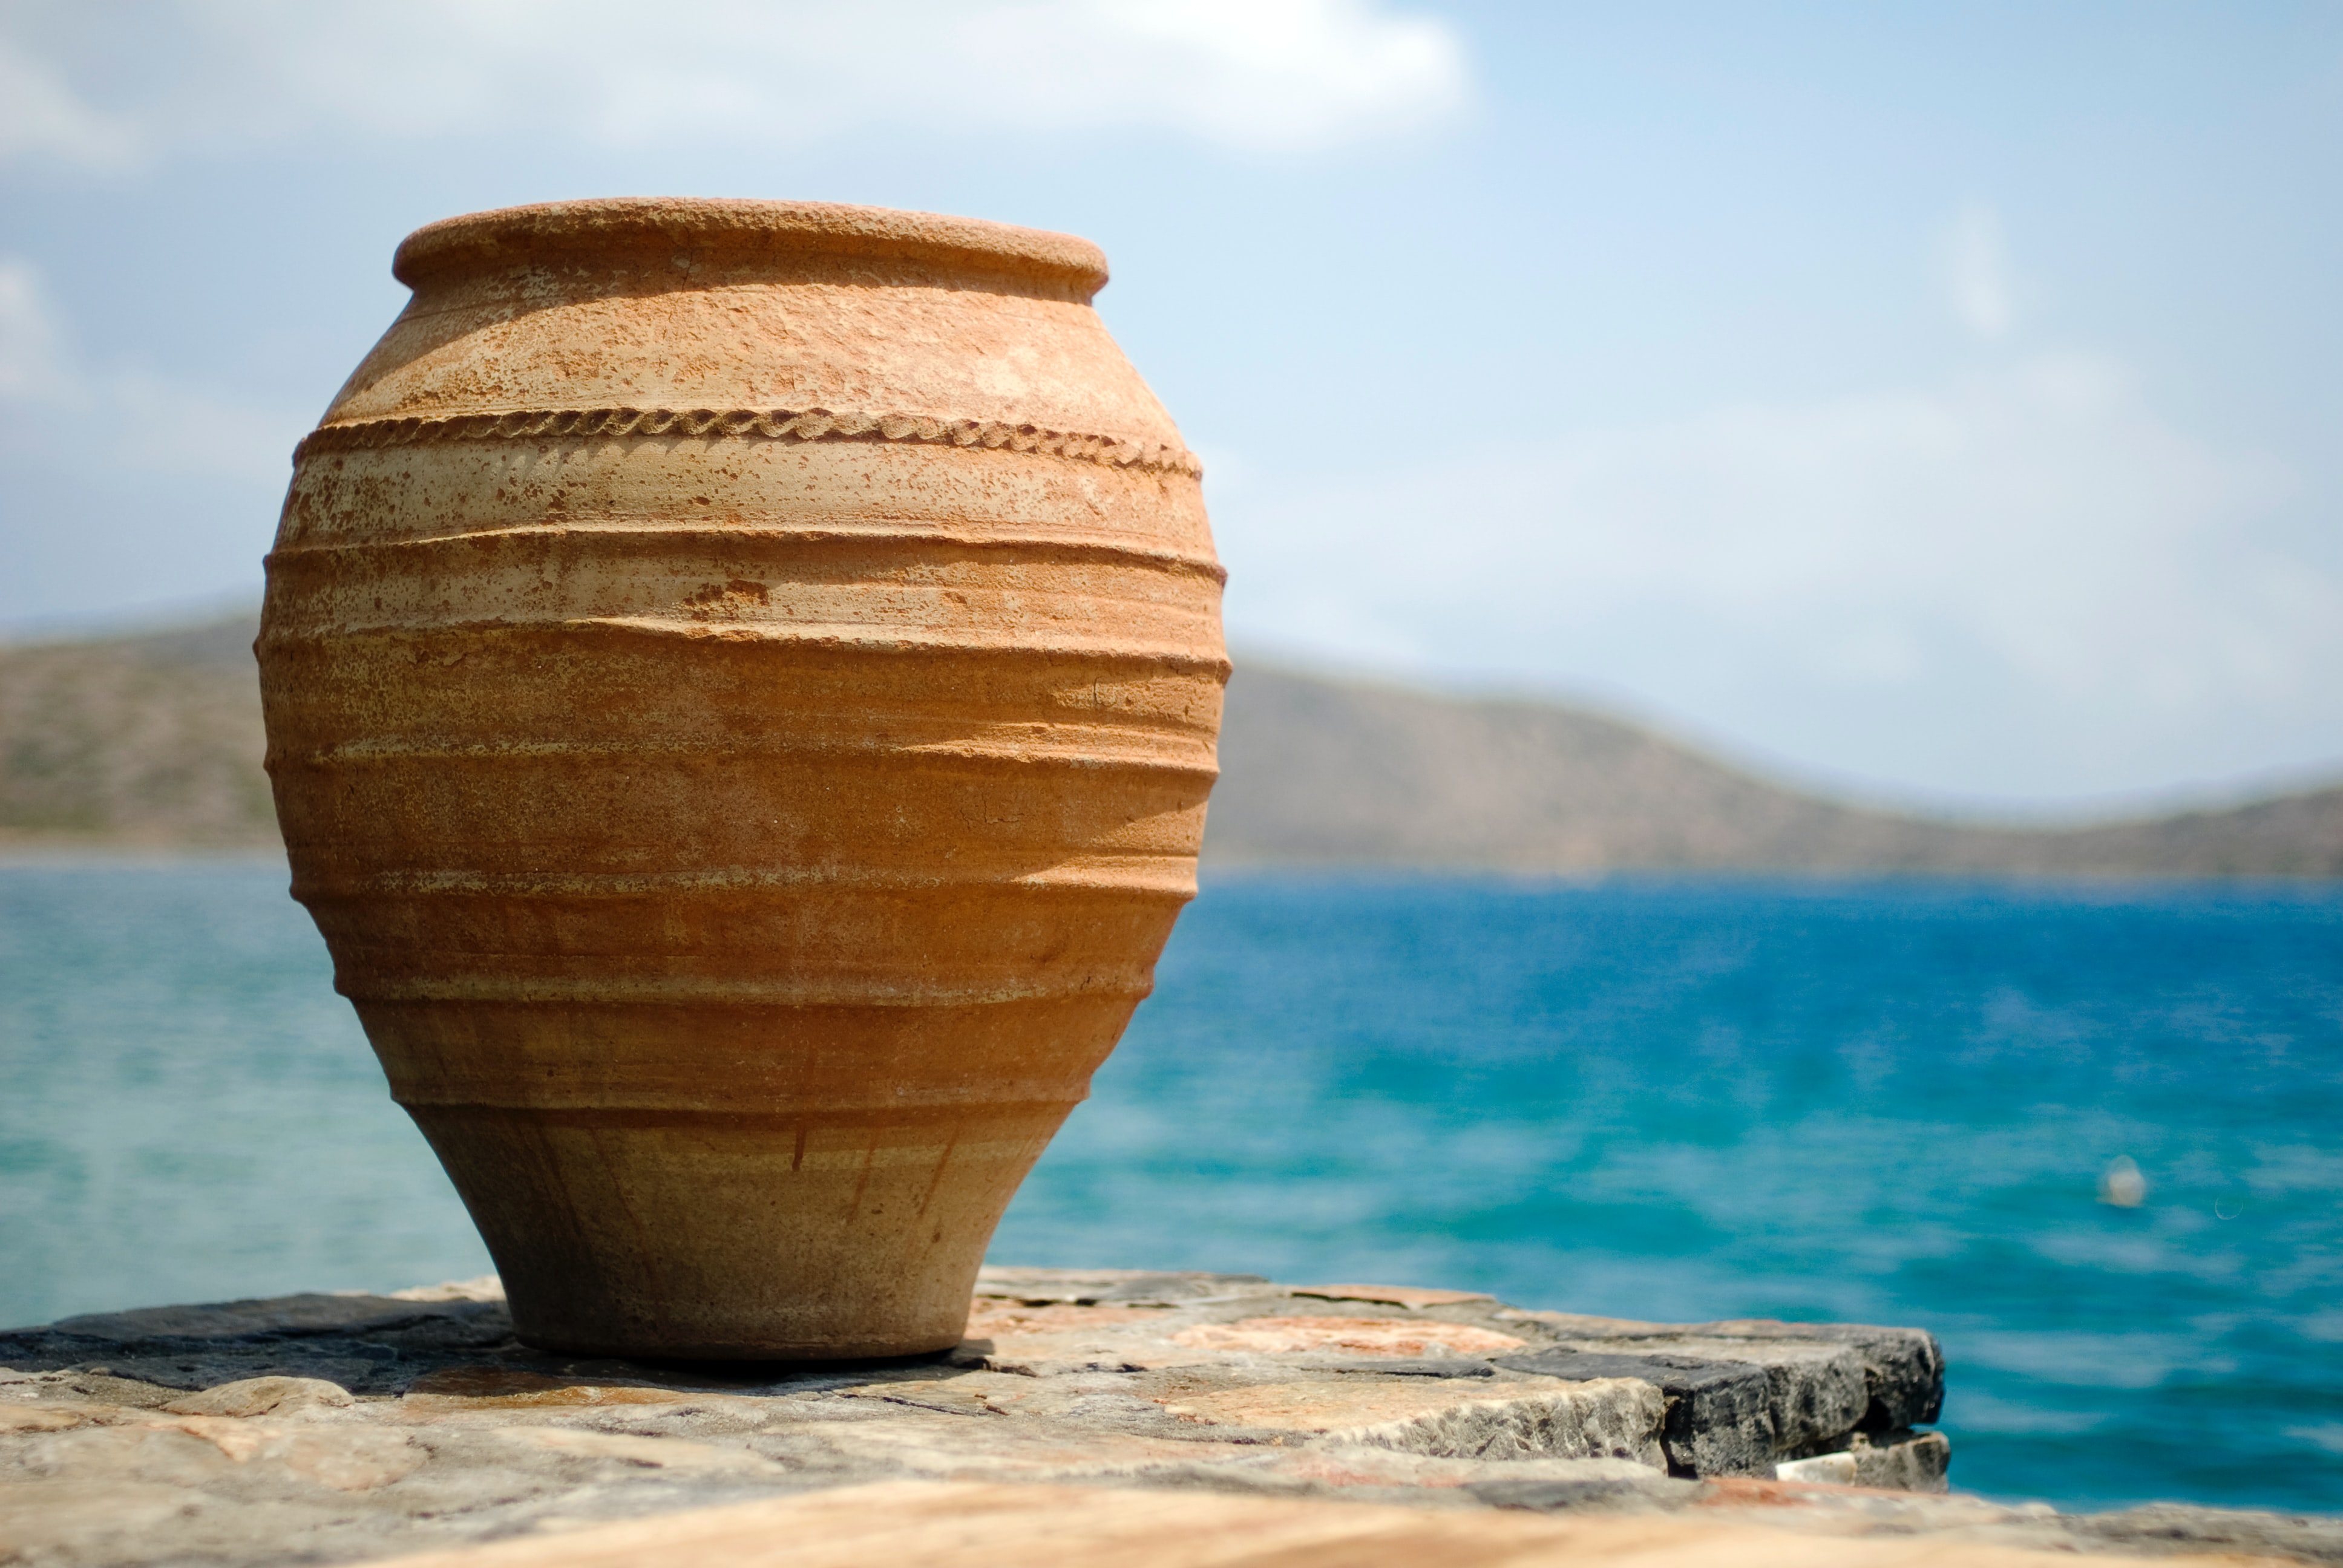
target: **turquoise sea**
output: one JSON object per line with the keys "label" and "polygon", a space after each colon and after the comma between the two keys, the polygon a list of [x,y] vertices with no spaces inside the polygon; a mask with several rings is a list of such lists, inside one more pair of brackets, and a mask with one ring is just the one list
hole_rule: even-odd
{"label": "turquoise sea", "polygon": [[[1594,885],[1267,874],[1212,878],[1165,954],[1159,990],[1003,1224],[996,1261],[1192,1267],[1484,1288],[1517,1303],[1663,1320],[1759,1315],[1925,1325],[1946,1342],[1957,1485],[2086,1508],[2155,1499],[2343,1512],[2343,886],[1616,881]],[[323,1288],[388,1288],[484,1271],[488,1262],[425,1146],[393,1106],[280,864],[0,865],[0,1320],[25,1323],[91,1309]],[[2149,1186],[2137,1209],[2098,1202],[2097,1179],[2118,1155],[2136,1160]]]}

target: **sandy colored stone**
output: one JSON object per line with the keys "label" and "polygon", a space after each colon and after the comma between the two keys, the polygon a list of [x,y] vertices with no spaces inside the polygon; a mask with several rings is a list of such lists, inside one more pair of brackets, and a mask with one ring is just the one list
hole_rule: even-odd
{"label": "sandy colored stone", "polygon": [[614,1459],[628,1464],[659,1469],[708,1470],[770,1474],[779,1468],[769,1461],[752,1453],[686,1440],[548,1426],[519,1426],[498,1429],[495,1434],[497,1442],[523,1450],[597,1459]]}
{"label": "sandy colored stone", "polygon": [[1227,1324],[1206,1324],[1182,1330],[1170,1336],[1172,1343],[1193,1349],[1279,1353],[1322,1352],[1362,1356],[1414,1357],[1495,1354],[1522,1349],[1526,1342],[1515,1337],[1472,1326],[1427,1321],[1413,1322],[1337,1317],[1260,1316]]}
{"label": "sandy colored stone", "polygon": [[1358,1301],[1386,1303],[1418,1309],[1442,1305],[1490,1302],[1495,1299],[1486,1293],[1417,1287],[1345,1284],[1293,1287],[1290,1293],[1298,1297],[1340,1301]]}
{"label": "sandy colored stone", "polygon": [[342,1493],[362,1493],[398,1481],[420,1468],[428,1456],[404,1433],[377,1430],[330,1432],[310,1431],[286,1434],[262,1449],[256,1457],[278,1459],[293,1475]]}
{"label": "sandy colored stone", "polygon": [[914,1563],[927,1568],[1023,1568],[1041,1554],[1053,1561],[1136,1568],[1237,1568],[1314,1563],[1353,1568],[1564,1568],[1606,1562],[1657,1568],[2044,1568],[2073,1561],[2069,1555],[1963,1542],[1823,1538],[1749,1525],[1655,1518],[1543,1519],[1505,1513],[1471,1513],[1174,1493],[903,1483],[774,1500],[408,1559],[406,1568],[865,1568],[872,1563]]}
{"label": "sandy colored stone", "polygon": [[204,1494],[183,1486],[113,1475],[91,1479],[45,1478],[38,1481],[0,1481],[0,1551],[8,1562],[55,1563],[75,1564],[138,1562],[160,1557],[166,1541],[187,1542],[189,1520],[204,1507]]}
{"label": "sandy colored stone", "polygon": [[1450,1382],[1432,1379],[1322,1378],[1304,1382],[1248,1383],[1198,1392],[1159,1395],[1162,1409],[1184,1421],[1322,1433],[1428,1414],[1463,1403],[1508,1397],[1510,1394],[1571,1385],[1504,1383],[1508,1396],[1498,1396],[1485,1382]]}
{"label": "sandy colored stone", "polygon": [[247,1460],[259,1443],[248,1432],[216,1441],[200,1432],[201,1418],[180,1418],[169,1422],[142,1422],[136,1424],[95,1424],[46,1435],[32,1452],[33,1468],[42,1478],[80,1483],[167,1484],[200,1488],[236,1467],[239,1459],[227,1449],[238,1447]]}
{"label": "sandy colored stone", "polygon": [[89,1423],[92,1418],[89,1411],[65,1406],[37,1404],[0,1403],[0,1432],[40,1432],[62,1431]]}
{"label": "sandy colored stone", "polygon": [[207,1442],[233,1462],[246,1463],[273,1443],[280,1442],[287,1435],[280,1428],[238,1418],[188,1416],[168,1421],[146,1420],[138,1424],[149,1431],[182,1432]]}
{"label": "sandy colored stone", "polygon": [[1635,1380],[1457,1399],[1442,1408],[1328,1432],[1328,1442],[1381,1447],[1438,1457],[1510,1461],[1545,1457],[1567,1459],[1603,1458],[1628,1461],[1660,1473],[1666,1468],[1659,1438],[1665,1402],[1659,1390]]}
{"label": "sandy colored stone", "polygon": [[966,1328],[969,1338],[1011,1337],[1079,1332],[1105,1329],[1121,1330],[1141,1324],[1161,1324],[1164,1314],[1158,1309],[1119,1307],[1057,1305],[1038,1306],[1007,1305],[980,1298],[972,1307]]}
{"label": "sandy colored stone", "polygon": [[1243,1466],[1271,1457],[1257,1442],[1206,1442],[944,1414],[923,1417],[909,1412],[890,1419],[855,1422],[823,1431],[823,1444],[840,1453],[887,1465],[897,1473],[940,1479],[1013,1482],[1131,1481],[1159,1473],[1241,1480]]}
{"label": "sandy colored stone", "polygon": [[[1522,1458],[1501,1462],[1428,1454],[1363,1444],[1325,1442],[1281,1451],[1262,1467],[1265,1473],[1333,1488],[1349,1494],[1369,1490],[1389,1497],[1404,1495],[1414,1489],[1481,1493],[1493,1488],[1544,1488],[1537,1506],[1550,1508],[1575,1505],[1596,1491],[1664,1505],[1685,1503],[1700,1483],[1671,1479],[1646,1462],[1612,1458]],[[1516,1501],[1502,1500],[1497,1506],[1521,1506]]]}
{"label": "sandy colored stone", "polygon": [[1220,628],[1221,583],[1193,457],[1091,307],[1105,261],[1083,240],[968,220],[809,203],[623,200],[565,203],[454,218],[409,236],[393,266],[416,294],[296,452],[257,645],[275,796],[294,877],[387,1073],[480,1224],[523,1340],[566,1354],[763,1361],[931,1353],[958,1344],[983,1250],[1008,1200],[1122,1032],[1194,879],[1227,665]]}
{"label": "sandy colored stone", "polygon": [[976,1296],[1028,1305],[1117,1305],[1135,1307],[1182,1307],[1286,1292],[1260,1275],[1195,1271],[1162,1271],[1120,1269],[1071,1269],[989,1265],[979,1271]]}
{"label": "sandy colored stone", "polygon": [[1164,1409],[1180,1418],[1205,1423],[1287,1430],[1323,1435],[1332,1442],[1385,1448],[1443,1458],[1616,1458],[1664,1471],[1659,1438],[1664,1406],[1657,1389],[1639,1382],[1564,1383],[1524,1382],[1493,1384],[1478,1381],[1413,1378],[1400,1380],[1344,1379],[1251,1385],[1165,1399]]}
{"label": "sandy colored stone", "polygon": [[245,1417],[291,1413],[301,1410],[347,1407],[354,1402],[348,1392],[335,1383],[314,1378],[271,1376],[231,1382],[172,1402],[160,1408],[171,1412],[200,1416]]}
{"label": "sandy colored stone", "polygon": [[416,1412],[459,1412],[505,1410],[581,1408],[615,1405],[672,1404],[709,1397],[703,1390],[642,1384],[606,1384],[525,1372],[466,1367],[442,1370],[416,1379],[400,1401],[403,1409]]}
{"label": "sandy colored stone", "polygon": [[968,1349],[981,1347],[988,1366],[1044,1376],[1088,1370],[1131,1371],[1217,1359],[1222,1352],[1212,1348],[1184,1345],[1175,1341],[1183,1321],[1162,1309],[1061,1304],[1012,1305],[980,1297],[970,1312]]}
{"label": "sandy colored stone", "polygon": [[418,1468],[426,1458],[405,1433],[378,1428],[290,1426],[246,1418],[195,1415],[166,1421],[146,1420],[138,1423],[146,1431],[182,1432],[207,1442],[235,1464],[280,1464],[288,1474],[338,1491],[361,1493],[398,1479]]}

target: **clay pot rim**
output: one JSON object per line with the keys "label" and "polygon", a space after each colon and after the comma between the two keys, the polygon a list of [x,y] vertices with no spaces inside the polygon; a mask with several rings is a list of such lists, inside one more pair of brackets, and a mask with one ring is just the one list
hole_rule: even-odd
{"label": "clay pot rim", "polygon": [[545,257],[645,249],[671,254],[676,248],[750,255],[819,255],[926,261],[1063,287],[1085,302],[1108,281],[1107,259],[1098,246],[1074,236],[966,217],[835,203],[722,198],[622,197],[551,202],[488,210],[436,221],[409,234],[395,253],[392,275],[411,287],[459,272]]}

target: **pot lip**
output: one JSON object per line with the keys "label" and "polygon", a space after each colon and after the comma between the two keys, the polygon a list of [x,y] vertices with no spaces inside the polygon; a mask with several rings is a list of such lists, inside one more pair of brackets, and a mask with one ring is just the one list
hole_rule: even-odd
{"label": "pot lip", "polygon": [[1108,281],[1106,256],[1098,246],[1075,236],[978,219],[873,206],[809,201],[682,197],[617,197],[532,204],[468,214],[428,224],[409,234],[394,253],[393,276],[411,287],[453,274],[541,256],[653,248],[671,254],[677,248],[767,255],[811,254],[939,262],[1063,287],[1085,302]]}

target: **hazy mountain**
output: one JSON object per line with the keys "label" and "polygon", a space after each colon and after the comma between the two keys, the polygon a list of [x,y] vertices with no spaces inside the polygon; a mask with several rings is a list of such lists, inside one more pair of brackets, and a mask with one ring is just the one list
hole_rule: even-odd
{"label": "hazy mountain", "polygon": [[157,844],[230,845],[277,841],[273,807],[261,760],[265,748],[256,669],[250,648],[257,626],[250,617],[180,630],[112,639],[0,648],[0,837],[91,838]]}
{"label": "hazy mountain", "polygon": [[1579,872],[1623,868],[2220,875],[2343,875],[2343,786],[2231,808],[2054,830],[1976,827],[1837,803],[1766,781],[1627,723],[1559,706],[1519,700],[1473,700],[1248,667],[1232,679],[1206,849],[1218,859]]}
{"label": "hazy mountain", "polygon": [[[2239,806],[2076,829],[2012,829],[1963,825],[1836,803],[1760,779],[1629,724],[1556,705],[1462,699],[1245,666],[1232,682],[1206,852],[1213,860],[1574,872],[1624,869],[1957,871],[2165,875],[2343,875],[2343,786]],[[0,837],[215,845],[274,842],[248,617],[175,632],[0,649]]]}

